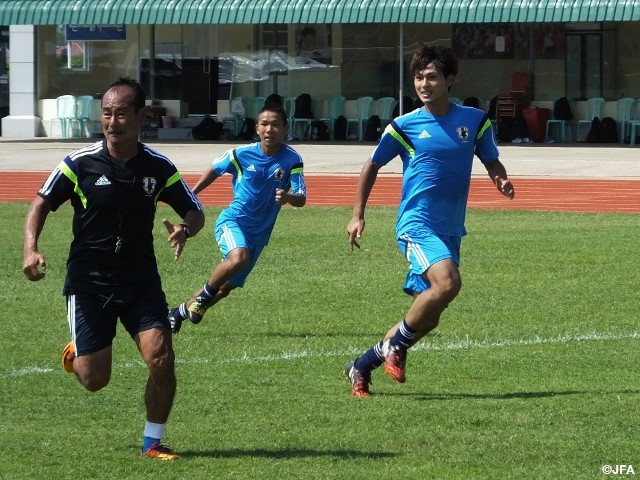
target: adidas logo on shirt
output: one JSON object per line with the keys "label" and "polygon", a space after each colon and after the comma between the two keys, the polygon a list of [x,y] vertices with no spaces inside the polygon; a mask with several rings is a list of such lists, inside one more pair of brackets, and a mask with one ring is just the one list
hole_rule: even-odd
{"label": "adidas logo on shirt", "polygon": [[419,136],[420,139],[429,138],[431,138],[431,135],[425,130],[423,130]]}
{"label": "adidas logo on shirt", "polygon": [[95,183],[96,186],[104,186],[111,185],[111,183],[108,178],[104,175],[102,175]]}
{"label": "adidas logo on shirt", "polygon": [[255,172],[256,170],[254,165],[252,163],[247,169],[247,171],[250,171]]}

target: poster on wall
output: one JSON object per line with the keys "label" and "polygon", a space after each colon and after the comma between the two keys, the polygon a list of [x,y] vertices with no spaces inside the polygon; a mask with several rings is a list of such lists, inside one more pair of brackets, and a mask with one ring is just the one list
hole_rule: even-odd
{"label": "poster on wall", "polygon": [[534,24],[457,24],[453,26],[452,39],[452,47],[459,59],[520,59],[527,60],[531,58],[540,59],[559,59],[564,58],[564,25],[560,23]]}

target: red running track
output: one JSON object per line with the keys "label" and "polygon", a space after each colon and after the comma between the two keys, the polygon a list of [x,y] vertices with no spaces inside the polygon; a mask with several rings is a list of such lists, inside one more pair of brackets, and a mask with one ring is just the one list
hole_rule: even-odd
{"label": "red running track", "polygon": [[[488,178],[473,177],[468,204],[470,208],[531,210],[538,211],[565,211],[603,213],[640,213],[640,180],[558,179],[511,178],[516,190],[516,197],[511,201],[499,194]],[[357,180],[357,175],[324,175],[306,174],[308,194],[307,206],[352,206]],[[19,201],[30,202],[48,175],[48,172],[8,172],[0,172],[0,202]],[[396,206],[400,202],[401,177],[397,175],[379,175],[368,202],[370,206]],[[198,196],[204,205],[228,205],[232,195],[230,177],[223,177]],[[193,187],[200,174],[183,174],[187,183]]]}

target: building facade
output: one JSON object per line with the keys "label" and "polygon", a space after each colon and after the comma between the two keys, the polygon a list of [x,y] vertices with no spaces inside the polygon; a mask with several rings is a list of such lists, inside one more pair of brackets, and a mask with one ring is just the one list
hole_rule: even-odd
{"label": "building facade", "polygon": [[234,2],[185,0],[174,2],[143,0],[123,2],[83,2],[57,1],[45,2],[48,8],[31,8],[39,2],[6,2],[12,6],[0,6],[0,23],[8,24],[8,41],[0,46],[0,109],[6,103],[2,121],[2,136],[21,137],[51,136],[52,102],[61,95],[90,95],[98,99],[111,80],[121,75],[138,78],[154,103],[169,106],[170,114],[180,117],[229,113],[229,100],[235,97],[265,97],[272,93],[291,98],[305,92],[320,100],[339,95],[347,99],[415,96],[406,68],[419,42],[444,44],[453,47],[460,59],[460,71],[451,94],[457,98],[478,97],[486,107],[492,97],[511,90],[515,72],[528,74],[531,101],[550,102],[564,96],[578,102],[597,96],[612,101],[625,97],[640,98],[640,0],[620,2],[566,1],[563,8],[554,1],[519,2],[517,8],[496,0],[368,2],[301,0],[294,2],[260,2],[245,0]]}

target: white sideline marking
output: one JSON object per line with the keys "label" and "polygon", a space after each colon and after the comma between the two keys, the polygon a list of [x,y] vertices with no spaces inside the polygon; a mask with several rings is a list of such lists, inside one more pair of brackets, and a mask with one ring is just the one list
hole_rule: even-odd
{"label": "white sideline marking", "polygon": [[[592,332],[587,334],[573,335],[567,334],[555,337],[545,338],[538,335],[529,339],[481,340],[483,341],[473,340],[468,337],[466,339],[447,343],[440,345],[427,342],[422,342],[411,348],[411,352],[420,351],[442,351],[472,349],[486,349],[519,346],[526,346],[548,344],[564,344],[572,342],[598,341],[632,339],[640,339],[640,332],[620,333],[622,334]],[[305,351],[288,353],[284,352],[279,355],[272,355],[256,357],[250,357],[247,353],[241,358],[230,358],[223,360],[214,360],[206,359],[198,360],[194,359],[183,361],[178,360],[178,363],[188,364],[201,363],[210,363],[221,364],[255,362],[275,361],[319,357],[337,357],[362,354],[364,349],[352,347],[340,352],[319,352]]]}
{"label": "white sideline marking", "polygon": [[33,374],[44,373],[48,373],[53,371],[53,369],[49,367],[39,367],[26,367],[16,370],[14,370],[0,376],[0,379],[4,379],[8,378],[17,377],[27,376]]}
{"label": "white sideline marking", "polygon": [[[440,345],[427,342],[420,343],[413,347],[410,351],[443,351],[473,349],[486,349],[522,346],[564,344],[572,342],[582,342],[633,339],[640,339],[640,332],[618,333],[604,333],[592,332],[585,334],[567,334],[546,338],[537,335],[529,339],[475,340],[468,338],[446,343]],[[364,349],[352,347],[341,351],[313,351],[283,352],[277,355],[257,356],[252,356],[246,353],[239,357],[223,359],[204,358],[200,359],[176,360],[180,364],[220,364],[243,363],[256,363],[313,358],[341,357],[361,354]],[[56,370],[52,368],[33,366],[10,371],[0,375],[0,380],[38,374],[50,373]],[[122,367],[130,367],[143,365],[141,361],[135,362],[117,363]]]}

